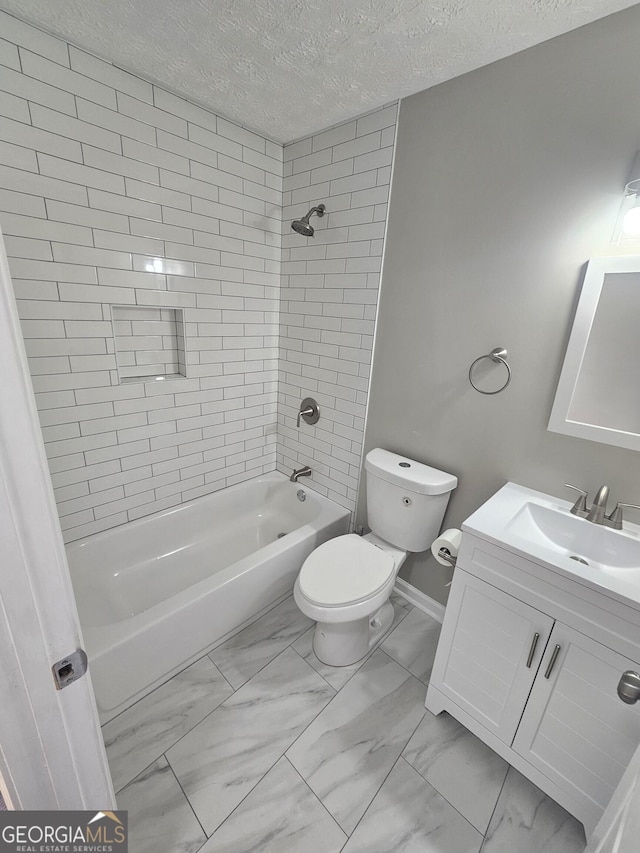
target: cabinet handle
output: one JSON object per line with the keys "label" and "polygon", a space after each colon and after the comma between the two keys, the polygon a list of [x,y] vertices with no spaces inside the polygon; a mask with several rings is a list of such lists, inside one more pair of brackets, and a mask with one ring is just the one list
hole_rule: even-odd
{"label": "cabinet handle", "polygon": [[561,648],[560,645],[556,645],[552,654],[544,676],[547,679],[549,679],[557,659],[559,653]]}
{"label": "cabinet handle", "polygon": [[540,633],[535,633],[533,637],[527,660],[526,667],[531,668],[532,663],[540,636]]}
{"label": "cabinet handle", "polygon": [[630,670],[623,673],[618,685],[617,692],[620,699],[627,704],[633,704],[640,699],[640,674]]}

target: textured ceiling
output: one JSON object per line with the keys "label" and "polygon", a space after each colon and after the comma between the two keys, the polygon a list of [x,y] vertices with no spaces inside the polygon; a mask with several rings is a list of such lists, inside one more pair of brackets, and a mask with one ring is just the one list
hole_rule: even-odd
{"label": "textured ceiling", "polygon": [[431,86],[635,4],[625,0],[391,0],[176,0],[0,0],[0,7],[148,79],[280,142],[287,142]]}

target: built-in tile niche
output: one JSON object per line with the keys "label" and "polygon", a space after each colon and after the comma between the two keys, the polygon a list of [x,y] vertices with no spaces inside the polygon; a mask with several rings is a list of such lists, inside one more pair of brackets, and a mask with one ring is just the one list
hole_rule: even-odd
{"label": "built-in tile niche", "polygon": [[186,377],[185,337],[183,312],[180,308],[157,307],[123,306],[111,305],[112,321],[119,382],[124,383],[155,380],[161,378],[173,378]]}

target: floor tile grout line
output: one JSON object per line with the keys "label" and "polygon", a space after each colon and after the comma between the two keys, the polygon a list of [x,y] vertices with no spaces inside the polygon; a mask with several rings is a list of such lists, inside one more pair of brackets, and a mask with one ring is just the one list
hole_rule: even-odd
{"label": "floor tile grout line", "polygon": [[[195,728],[214,713],[229,702],[236,694],[269,665],[274,662],[290,648],[286,647],[271,660],[266,664],[253,676],[242,684],[239,688],[235,689],[231,688],[233,691],[231,695],[227,697],[221,702],[190,729],[181,736],[170,748],[172,748],[191,732]],[[308,663],[301,658],[313,674],[321,677]],[[329,685],[334,692],[336,689]],[[331,697],[331,701],[335,697]]]}
{"label": "floor tile grout line", "polygon": [[146,767],[136,774],[134,778],[130,780],[115,792],[116,797],[124,791],[127,787],[135,782],[138,777],[146,773],[152,766],[154,764],[162,758],[164,757],[164,753],[161,753],[158,757],[154,758]]}
{"label": "floor tile grout line", "polygon": [[[330,697],[328,702],[321,708],[318,711],[294,740],[274,762],[271,766],[261,777],[242,800],[224,820],[220,825],[221,827],[228,819],[255,789],[256,787],[283,757],[290,766],[294,769],[296,773],[304,782],[307,787],[312,790],[304,778],[291,763],[291,762],[286,754],[308,728],[313,724],[320,714],[324,711],[351,680],[362,668],[373,655],[376,651],[380,651],[391,660],[406,671],[408,675],[419,681],[421,680],[412,674],[404,665],[394,659],[392,655],[388,654],[385,650],[381,648],[382,644],[404,620],[410,611],[402,608],[405,611],[402,617],[394,627],[382,638],[378,642],[374,648],[364,657],[360,666],[352,673],[347,681],[337,689],[332,685],[316,670],[311,666],[297,650],[291,647],[308,631],[314,626],[312,625],[305,629],[277,654],[248,679],[238,688],[234,688],[227,679],[224,674],[213,660],[209,656],[212,650],[205,653],[198,659],[182,669],[166,682],[163,684],[167,683],[194,664],[206,657],[208,658],[208,662],[212,665],[219,674],[225,684],[227,684],[231,692],[223,701],[218,703],[215,708],[211,709],[206,715],[192,726],[169,747],[149,764],[146,768],[136,775],[133,780],[131,780],[119,789],[119,793],[130,784],[140,775],[146,771],[151,767],[153,763],[161,758],[164,758],[173,776],[178,783],[179,788],[181,792],[186,799],[192,812],[193,812],[200,827],[202,828],[206,837],[207,834],[199,820],[187,795],[179,781],[169,760],[166,753],[184,738],[188,734],[201,723],[209,717],[213,713],[218,710],[233,698],[235,694],[240,689],[257,675],[267,666],[274,661],[290,648],[297,656],[302,661],[306,664],[309,669],[309,671],[318,676],[333,692],[333,696]],[[249,624],[254,624],[288,599],[285,598],[264,614]],[[402,753],[415,732],[415,728],[411,735],[407,739],[401,752],[389,772],[395,767],[399,758],[403,757]],[[380,789],[386,780],[388,773],[387,775],[377,790],[371,801],[372,802],[378,794]],[[322,802],[313,791],[312,791],[313,795],[327,812],[328,811]],[[331,816],[332,820],[339,826],[332,815]],[[349,838],[353,833],[345,833]],[[370,808],[371,802],[364,813]],[[356,827],[359,825],[360,821],[357,822]],[[146,697],[142,696],[140,701]],[[344,831],[341,826],[340,828],[343,833]],[[157,689],[164,685],[159,685]],[[265,640],[269,638],[261,638]],[[117,715],[116,719],[121,715]],[[139,703],[135,702],[134,705]],[[245,626],[246,628],[250,626]],[[151,691],[152,693],[156,691]],[[208,836],[207,841],[210,836]]]}
{"label": "floor tile grout line", "polygon": [[[151,696],[154,692],[170,682],[179,675],[184,672],[192,666],[199,662],[205,658],[207,658],[208,663],[210,663],[220,675],[232,691],[231,695],[227,697],[206,715],[200,720],[196,723],[186,732],[171,745],[171,747],[167,747],[164,752],[159,755],[161,755],[176,744],[187,734],[201,722],[202,722],[212,713],[216,710],[223,704],[227,701],[242,687],[256,675],[260,672],[267,666],[271,663],[285,650],[293,645],[293,643],[297,642],[304,633],[312,626],[310,626],[304,630],[304,631],[291,641],[287,647],[277,654],[269,661],[262,666],[258,671],[243,683],[240,687],[236,688],[229,682],[222,671],[216,663],[212,659],[210,655],[215,649],[211,649],[196,660],[187,666],[175,673],[171,678],[159,685],[152,691],[143,696],[132,705],[128,708],[121,712],[102,726],[101,727],[101,731],[110,723],[115,720],[128,711],[140,702],[149,696]],[[244,630],[250,626],[255,624],[270,613],[287,600],[293,596],[288,596],[283,599],[277,603],[265,613],[258,617],[252,622],[248,625],[241,629],[235,634],[228,638],[223,642],[226,642],[236,636]],[[129,784],[133,779],[128,782],[121,788],[118,790],[120,791]],[[332,685],[328,685],[330,686],[335,690]],[[155,760],[161,756],[158,756]],[[319,673],[316,674],[320,675]]]}
{"label": "floor tile grout line", "polygon": [[402,754],[407,745],[417,730],[424,717],[424,712],[420,719],[406,740],[396,759],[375,792],[361,817],[350,834],[343,829],[343,830],[349,839],[354,833],[380,791],[385,782],[400,758],[402,758]]}
{"label": "floor tile grout line", "polygon": [[219,641],[214,641],[214,645],[209,647],[207,652],[204,653],[208,656],[211,652],[215,651],[223,645],[239,635],[243,631],[255,624],[289,599],[293,597],[293,593],[292,592],[285,595],[277,601],[264,612],[252,619],[242,627],[232,633],[224,639]]}
{"label": "floor tile grout line", "polygon": [[[238,688],[234,688],[235,691],[239,689],[267,666],[284,651],[289,648],[303,636],[314,624],[308,626],[299,634],[295,637],[271,659],[264,664],[252,675],[243,682]],[[288,596],[277,605],[266,613],[247,625],[236,634],[229,638],[225,643],[237,637],[244,630],[246,630],[256,624],[279,606],[293,596]],[[224,644],[224,643],[206,653],[213,664],[219,669],[219,665],[209,656]],[[261,642],[273,639],[273,636],[259,638],[253,645],[257,645]]]}
{"label": "floor tile grout line", "polygon": [[349,839],[349,835],[340,825],[336,819],[326,806],[320,797],[313,790],[306,779],[301,774],[285,754],[283,757],[305,786],[309,790],[311,794],[321,807],[327,814],[336,826],[346,837],[345,844]]}
{"label": "floor tile grout line", "polygon": [[299,652],[295,648],[291,649],[299,656],[301,660],[302,660],[321,678],[322,678],[325,683],[334,690],[336,695],[339,693],[342,688],[337,689],[319,672],[309,664],[305,657]]}
{"label": "floor tile grout line", "polygon": [[194,809],[188,796],[168,759],[164,753],[163,756],[171,773],[182,793],[187,803],[189,808],[193,814],[205,837],[205,840],[199,849],[205,844],[207,843],[209,837],[197,814]]}
{"label": "floor tile grout line", "polygon": [[[329,684],[330,687],[335,691],[334,694],[329,701],[316,715],[309,723],[305,728],[306,729],[302,730],[292,743],[287,748],[284,754],[287,758],[286,754],[302,736],[313,722],[317,719],[324,710],[330,706],[332,702],[336,700],[336,699],[339,695],[341,691],[345,687],[350,683],[351,679],[349,679],[343,686],[343,687],[338,690],[336,690],[333,686]],[[371,655],[365,660],[367,661],[363,661],[363,665],[364,667],[364,663],[368,662],[375,653],[380,651],[384,654],[387,654],[378,646]],[[304,663],[306,663],[309,668],[310,669],[317,675],[321,678],[323,677],[309,664],[304,659],[300,654],[299,656]],[[357,672],[358,673],[361,671],[362,667],[361,666]],[[415,728],[411,735],[412,737],[415,730]],[[413,676],[409,673],[411,677],[415,678],[415,676]],[[403,750],[406,746],[406,743],[404,748],[403,746]],[[354,675],[356,674],[355,672]],[[424,717],[424,712],[423,715]],[[407,742],[408,744],[408,739]]]}
{"label": "floor tile grout line", "polygon": [[[238,807],[255,788],[273,768],[281,758],[286,757],[286,751],[291,748],[291,747],[304,732],[312,722],[314,722],[317,717],[327,706],[334,699],[336,694],[337,696],[337,691],[335,691],[335,688],[330,688],[334,690],[334,696],[331,697],[329,701],[323,706],[313,718],[305,727],[296,737],[294,741],[285,748],[284,752],[279,755],[273,763],[268,769],[260,778],[251,789],[243,798],[234,808],[227,816],[220,825],[221,827],[225,821],[235,812]],[[223,702],[221,703],[212,711],[205,717],[200,722],[202,722],[213,713],[224,705],[228,700],[232,698],[236,691],[234,691],[234,693]],[[301,659],[306,665],[313,674],[319,676],[317,677],[321,677],[318,673],[314,672],[316,671],[311,667],[301,658]],[[176,775],[174,771],[169,758],[166,754],[167,753],[163,753],[164,757],[166,758],[167,762],[171,768],[172,772]],[[170,748],[172,748],[178,743],[188,734],[193,730],[191,729],[186,733]],[[282,654],[286,651],[287,651],[289,647],[285,649],[278,655],[272,660],[275,660]],[[188,795],[184,791],[181,786],[180,786],[184,793],[188,800]],[[220,828],[218,826],[212,835]],[[245,682],[246,685],[249,682]],[[327,686],[331,687],[331,684]],[[238,688],[238,690],[240,689],[242,688]],[[205,830],[205,834],[206,836],[206,832]],[[199,723],[198,724],[195,725],[199,725]],[[256,675],[258,674],[257,672]],[[212,836],[207,836],[210,837]]]}
{"label": "floor tile grout line", "polygon": [[265,772],[260,778],[242,798],[216,828],[207,838],[207,840],[212,839],[215,835],[224,825],[238,810],[247,799],[264,780],[267,775],[273,770],[276,765],[285,755],[280,755],[276,760]]}
{"label": "floor tile grout line", "polygon": [[[419,681],[425,686],[425,691],[428,686],[429,680],[428,678],[426,682],[421,678],[414,673],[404,664],[395,658],[392,653],[386,649],[382,649],[392,660],[407,671],[411,675]],[[390,635],[390,634],[385,637],[385,642]]]}
{"label": "floor tile grout line", "polygon": [[[171,677],[164,681],[152,690],[142,696],[129,706],[100,726],[101,731],[107,726],[128,712],[137,705],[148,697],[153,695],[157,691],[191,667],[205,658],[208,658],[208,653],[205,652],[198,658],[175,673]],[[209,662],[217,669],[219,669],[209,657]],[[220,675],[224,678],[223,674],[220,671]],[[226,677],[224,680],[227,681]]]}
{"label": "floor tile grout line", "polygon": [[[211,652],[207,652],[191,664],[183,669],[181,670],[153,691],[140,699],[130,707],[133,707],[145,698],[153,693],[165,684],[167,684],[180,674],[185,671],[191,666],[206,658],[211,665],[216,669],[232,691],[232,693],[228,696],[207,714],[185,732],[170,746],[165,748],[165,750],[158,756],[151,761],[149,765],[142,770],[120,788],[118,789],[118,793],[122,791],[127,785],[134,781],[136,777],[145,770],[155,761],[176,745],[197,726],[223,705],[227,703],[235,694],[239,690],[256,676],[270,664],[274,662],[283,652],[292,647],[294,643],[298,641],[304,634],[314,626],[312,625],[291,641],[291,642],[287,647],[277,654],[248,679],[238,688],[234,688],[232,684],[227,680],[224,674],[213,660],[209,656]],[[382,648],[382,644],[395,630],[402,622],[408,613],[408,611],[392,630],[387,633],[362,661],[362,664],[338,690],[326,680],[318,671],[314,669],[296,649],[292,649],[305,664],[327,684],[334,691],[334,695],[329,702],[346,686],[354,675],[359,672],[364,665],[376,651],[381,650],[392,660],[408,672],[412,677],[417,678],[405,667],[397,661]],[[256,623],[266,616],[288,599],[285,598],[264,614],[249,625],[242,629],[238,633]],[[291,744],[285,752],[289,750],[293,744]],[[118,715],[112,719],[116,719],[121,715]],[[127,709],[120,714],[126,713]],[[297,739],[301,736],[302,732],[301,732]]]}
{"label": "floor tile grout line", "polygon": [[[457,812],[464,821],[471,826],[478,835],[479,835],[483,841],[486,833],[484,833],[473,824],[470,819],[443,794],[436,787],[433,783],[429,782],[421,772],[408,760],[404,754],[401,754],[401,757],[409,767],[419,775],[427,785],[435,791],[437,795],[449,805],[453,810]],[[495,804],[491,814],[492,816],[495,809]],[[502,784],[504,786],[504,780]]]}
{"label": "floor tile grout line", "polygon": [[[476,827],[466,815],[456,806],[431,782],[427,779],[420,769],[413,764],[405,754],[408,745],[411,739],[411,737],[405,746],[401,755],[409,766],[418,773],[426,783],[430,785],[436,792],[472,826],[481,834],[484,839],[497,805],[499,799],[505,784],[508,773],[511,767],[506,761],[507,769],[499,790],[487,824],[487,829],[484,833]],[[433,713],[426,709],[421,721],[413,732],[415,733],[423,721],[427,713]]]}
{"label": "floor tile grout line", "polygon": [[385,783],[402,757],[402,753],[400,753],[385,776],[375,793],[368,804],[365,810],[351,832],[352,833],[347,833],[349,841],[354,836],[358,828],[371,808]]}
{"label": "floor tile grout line", "polygon": [[[243,687],[257,675],[261,672],[275,660],[285,651],[286,651],[306,633],[309,628],[306,628],[287,645],[275,654],[274,657],[268,660],[254,673],[243,682],[239,687],[235,688],[230,684],[235,693]],[[260,642],[271,638],[261,638]],[[211,662],[219,668],[217,664],[213,661]],[[297,650],[293,649],[294,653]]]}
{"label": "floor tile grout line", "polygon": [[350,838],[354,833],[375,799],[378,795],[382,787],[397,764],[400,759],[403,758],[403,754],[404,750],[417,730],[424,717],[424,712],[419,721],[416,725],[407,739],[398,756],[381,783],[362,816],[350,834]]}
{"label": "floor tile grout line", "polygon": [[[178,743],[197,726],[233,696],[236,691],[234,691],[230,684],[229,687],[232,691],[232,693],[220,702],[203,717],[196,722],[176,740],[169,746],[164,748],[162,752],[149,763],[144,769],[139,771],[134,777],[126,782],[116,793],[120,793],[125,787],[131,783],[152,764],[164,755]],[[226,679],[224,679],[227,684]]]}
{"label": "floor tile grout line", "polygon": [[[403,669],[410,677],[414,679],[426,690],[428,686],[425,682],[409,670],[402,664],[398,661],[385,649],[380,645],[377,650],[381,651],[394,663]],[[424,708],[424,701],[423,706]]]}
{"label": "floor tile grout line", "polygon": [[221,677],[233,692],[236,692],[236,690],[226,677],[224,675],[220,669],[210,657],[210,653],[206,653],[205,657],[209,658],[208,659],[219,673]]}
{"label": "floor tile grout line", "polygon": [[212,834],[206,838],[207,840],[211,839],[222,827],[238,810],[247,799],[264,780],[268,774],[272,771],[281,760],[286,760],[289,765],[293,767],[286,757],[286,749],[285,752],[280,755],[253,786],[245,795],[240,802],[236,804],[232,810],[216,828]]}
{"label": "floor tile grout line", "polygon": [[509,765],[499,792],[487,826],[487,829],[484,834],[481,849],[487,839],[487,835],[491,826],[499,802],[505,787],[509,773],[513,766]]}
{"label": "floor tile grout line", "polygon": [[[408,611],[405,611],[405,613],[402,617],[396,624],[392,626],[386,634],[378,640],[374,647],[368,651],[366,655],[359,661],[360,665],[339,688],[334,687],[323,675],[310,664],[309,665],[337,692],[340,692],[362,668],[376,651],[380,649],[382,645],[386,640],[395,630],[402,622],[406,617],[408,615]],[[299,652],[295,649],[292,649],[304,660],[308,663],[305,657]],[[313,624],[312,626],[307,630],[311,630],[313,628]],[[312,646],[312,652],[315,654]],[[318,662],[323,663],[322,660]],[[333,668],[339,668],[338,666]],[[403,664],[398,664],[401,666]]]}

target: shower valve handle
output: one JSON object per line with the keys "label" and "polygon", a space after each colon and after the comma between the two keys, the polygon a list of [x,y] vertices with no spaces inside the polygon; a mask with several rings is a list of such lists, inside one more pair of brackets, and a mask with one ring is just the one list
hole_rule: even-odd
{"label": "shower valve handle", "polygon": [[313,415],[315,410],[310,406],[302,409],[298,412],[296,424],[299,429],[300,426],[300,421],[301,417]]}
{"label": "shower valve handle", "polygon": [[319,420],[320,414],[317,402],[312,398],[304,398],[301,403],[300,408],[297,414],[296,425],[299,429],[301,418],[308,424],[313,425]]}

